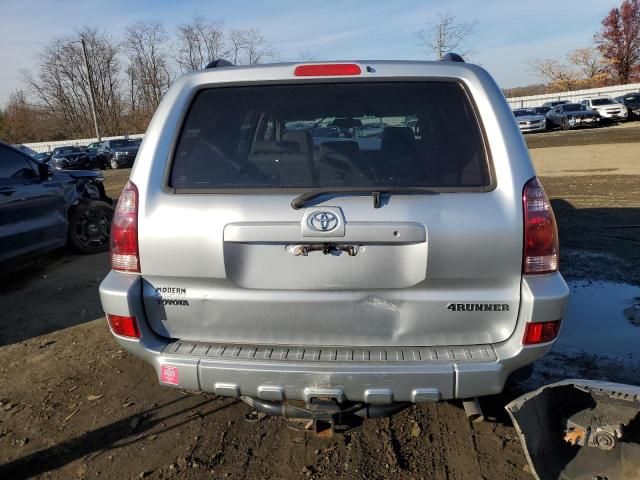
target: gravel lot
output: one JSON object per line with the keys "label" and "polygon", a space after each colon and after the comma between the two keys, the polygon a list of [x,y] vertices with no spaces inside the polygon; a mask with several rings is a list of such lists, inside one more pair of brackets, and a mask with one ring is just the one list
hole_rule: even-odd
{"label": "gravel lot", "polygon": [[[278,419],[266,419],[254,424],[244,422],[245,405],[210,395],[192,395],[158,385],[151,368],[119,349],[109,334],[99,302],[96,288],[108,269],[108,255],[80,256],[61,251],[1,279],[0,290],[0,478],[15,479],[39,476],[58,479],[79,478],[341,478],[532,479],[515,433],[501,407],[519,392],[510,391],[481,401],[490,421],[470,425],[458,403],[416,406],[392,418],[367,421],[361,431],[327,440],[292,431]],[[568,278],[623,280],[640,286],[640,196],[640,125],[626,125],[590,131],[558,132],[527,136],[532,155],[558,216],[563,252],[562,270]],[[573,359],[572,374],[623,380],[621,369],[604,372]],[[116,196],[127,178],[128,170],[105,172],[109,194]]]}

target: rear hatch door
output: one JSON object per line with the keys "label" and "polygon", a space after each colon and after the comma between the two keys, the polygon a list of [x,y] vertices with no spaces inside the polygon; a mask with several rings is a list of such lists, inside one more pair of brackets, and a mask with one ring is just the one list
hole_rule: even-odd
{"label": "rear hatch door", "polygon": [[[477,112],[466,88],[457,81],[404,81],[303,83],[206,88],[196,95],[184,122],[162,191],[145,191],[139,227],[145,309],[155,332],[167,337],[209,342],[368,346],[463,345],[493,343],[507,339],[515,328],[520,296],[522,241],[522,206],[508,182],[498,188]],[[291,202],[299,195],[317,187],[328,190],[293,209]]]}

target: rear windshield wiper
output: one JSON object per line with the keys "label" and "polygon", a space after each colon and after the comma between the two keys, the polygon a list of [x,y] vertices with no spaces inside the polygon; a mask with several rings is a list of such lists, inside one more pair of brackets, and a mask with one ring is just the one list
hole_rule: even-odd
{"label": "rear windshield wiper", "polygon": [[292,208],[296,210],[301,208],[309,201],[320,196],[328,194],[337,195],[372,195],[374,208],[381,208],[381,196],[385,194],[413,194],[434,195],[440,193],[427,188],[415,187],[398,187],[390,186],[378,188],[379,187],[347,188],[319,188],[310,190],[293,199],[291,203]]}

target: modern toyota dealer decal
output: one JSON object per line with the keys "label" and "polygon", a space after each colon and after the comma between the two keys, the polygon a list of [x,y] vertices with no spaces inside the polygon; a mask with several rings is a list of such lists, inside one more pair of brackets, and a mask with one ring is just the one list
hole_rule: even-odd
{"label": "modern toyota dealer decal", "polygon": [[186,298],[187,292],[186,288],[182,287],[155,287],[155,294],[157,298],[158,303],[162,305],[181,306],[189,306],[189,302]]}

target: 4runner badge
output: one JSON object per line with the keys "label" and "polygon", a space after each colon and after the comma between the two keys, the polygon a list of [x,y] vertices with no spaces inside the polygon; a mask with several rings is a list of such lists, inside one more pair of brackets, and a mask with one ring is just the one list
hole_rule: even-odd
{"label": "4runner badge", "polygon": [[498,304],[476,303],[449,303],[446,308],[451,311],[458,312],[497,311],[509,311],[509,304]]}

